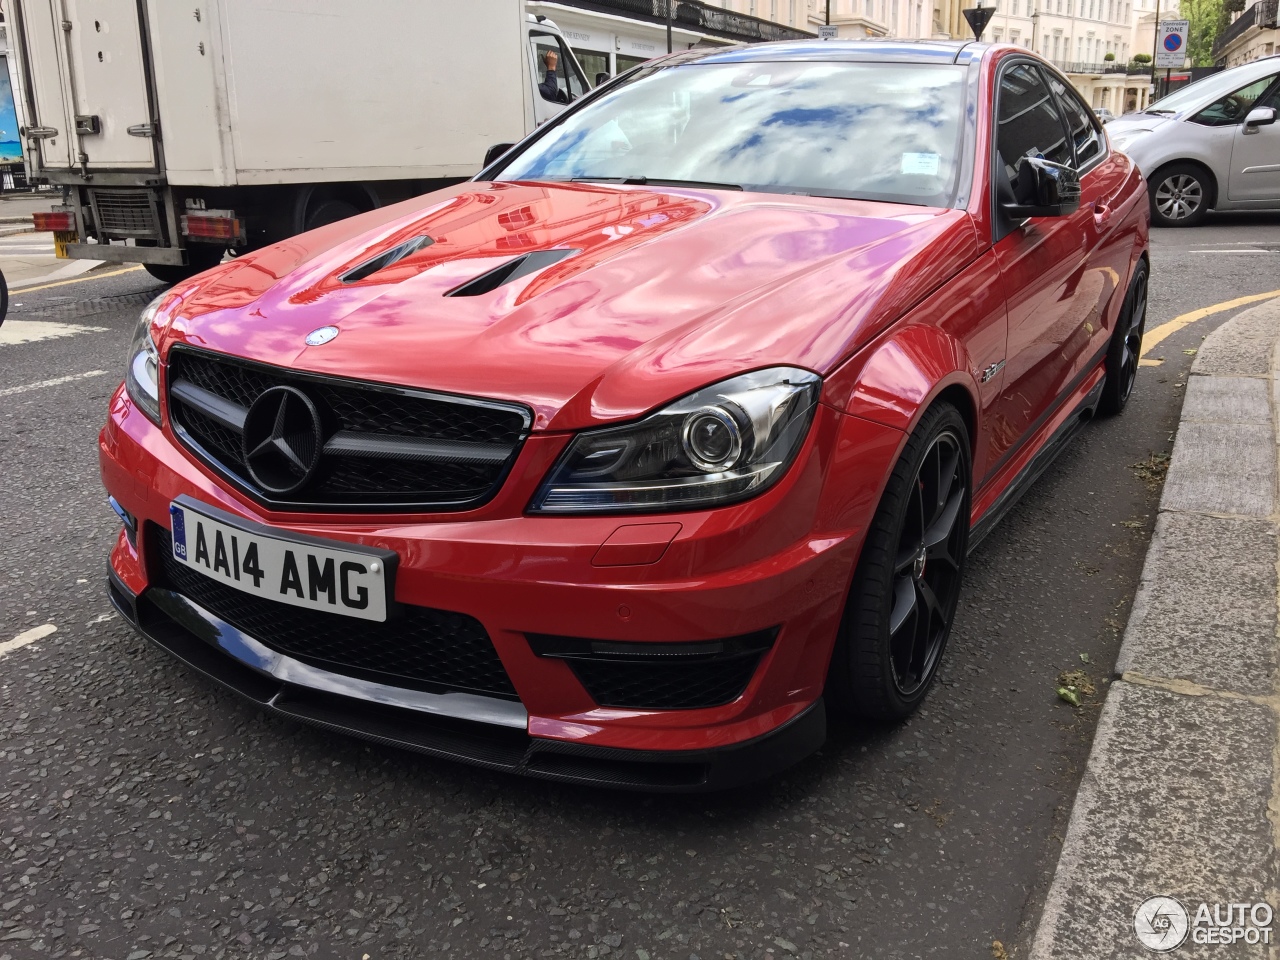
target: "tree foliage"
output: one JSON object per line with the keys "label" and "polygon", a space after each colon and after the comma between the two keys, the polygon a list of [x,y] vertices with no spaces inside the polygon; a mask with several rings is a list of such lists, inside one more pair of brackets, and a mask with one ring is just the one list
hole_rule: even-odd
{"label": "tree foliage", "polygon": [[1236,3],[1243,7],[1242,0],[1183,0],[1181,7],[1182,16],[1189,21],[1187,55],[1192,66],[1209,66],[1213,64],[1212,48],[1217,38],[1230,22],[1230,14]]}

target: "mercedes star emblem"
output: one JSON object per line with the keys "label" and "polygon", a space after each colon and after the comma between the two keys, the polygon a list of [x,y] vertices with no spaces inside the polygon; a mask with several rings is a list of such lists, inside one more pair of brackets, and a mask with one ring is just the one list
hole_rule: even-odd
{"label": "mercedes star emblem", "polygon": [[338,328],[334,326],[324,326],[313,331],[305,337],[305,343],[309,346],[319,346],[328,343],[334,339],[340,332]]}
{"label": "mercedes star emblem", "polygon": [[276,386],[264,392],[254,401],[245,418],[242,441],[245,460],[253,479],[268,493],[279,495],[294,493],[303,487],[313,476],[319,464],[323,443],[320,417],[312,401],[300,390],[287,386]]}

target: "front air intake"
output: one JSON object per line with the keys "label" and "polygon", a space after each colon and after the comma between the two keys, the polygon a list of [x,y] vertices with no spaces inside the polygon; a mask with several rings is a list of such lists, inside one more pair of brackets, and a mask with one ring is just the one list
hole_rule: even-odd
{"label": "front air intake", "polygon": [[516,258],[484,273],[445,294],[450,297],[470,297],[486,294],[506,284],[555,264],[582,251],[575,249],[556,249],[552,250],[535,251]]}
{"label": "front air intake", "polygon": [[410,239],[355,267],[340,276],[341,283],[352,285],[434,243],[431,237],[423,235]]}

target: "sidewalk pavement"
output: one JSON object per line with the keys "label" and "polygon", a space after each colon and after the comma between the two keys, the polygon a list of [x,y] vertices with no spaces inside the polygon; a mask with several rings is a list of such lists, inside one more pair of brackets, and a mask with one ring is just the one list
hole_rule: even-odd
{"label": "sidewalk pavement", "polygon": [[0,194],[0,224],[25,224],[30,226],[32,212],[47,212],[55,206],[60,206],[62,202],[61,194],[57,191],[34,191],[19,193]]}
{"label": "sidewalk pavement", "polygon": [[101,266],[110,266],[99,261],[58,259],[54,255],[52,233],[34,233],[31,213],[46,211],[61,203],[61,195],[55,192],[35,192],[31,193],[0,194],[0,269],[12,294],[25,288],[75,277]]}
{"label": "sidewalk pavement", "polygon": [[[1280,743],[1277,623],[1278,524],[1277,465],[1280,437],[1280,298],[1239,314],[1204,340],[1193,366],[1155,530],[1091,753],[1031,953],[1031,960],[1100,960],[1159,956],[1137,939],[1134,913],[1152,896],[1176,897],[1189,916],[1184,942],[1166,955],[1179,958],[1280,958]],[[1180,933],[1178,910],[1144,908],[1143,930],[1165,950]],[[1216,911],[1223,921],[1231,904],[1247,904],[1226,922],[1202,922]],[[1230,946],[1207,941],[1231,937]]]}

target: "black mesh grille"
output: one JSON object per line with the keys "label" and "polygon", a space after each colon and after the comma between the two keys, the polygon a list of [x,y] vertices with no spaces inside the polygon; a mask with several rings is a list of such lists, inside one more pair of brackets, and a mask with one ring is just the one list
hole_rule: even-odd
{"label": "black mesh grille", "polygon": [[599,705],[640,709],[695,709],[725,705],[741,696],[777,632],[769,629],[756,634],[699,643],[622,643],[530,634],[528,638],[535,654],[565,660],[594,701]]}
{"label": "black mesh grille", "polygon": [[149,524],[150,567],[155,586],[180,593],[223,620],[276,651],[325,670],[401,687],[431,691],[462,690],[510,699],[519,699],[482,623],[465,614],[405,605],[402,616],[380,624],[337,615],[311,611],[255,597],[224,585],[174,560],[169,530]]}
{"label": "black mesh grille", "polygon": [[[433,509],[461,509],[477,506],[496,492],[518,454],[530,421],[527,412],[516,406],[487,401],[471,401],[369,384],[311,376],[186,348],[175,348],[170,354],[168,375],[170,417],[181,440],[246,490],[270,504],[297,507],[363,507],[412,506]],[[242,416],[262,393],[276,386],[288,385],[306,392],[320,415],[326,440],[341,431],[347,436],[476,444],[497,454],[486,461],[414,458],[348,452],[325,452],[313,478],[300,490],[285,497],[267,493],[254,480],[244,458],[241,433],[172,391],[180,383],[199,388],[237,407]]]}

